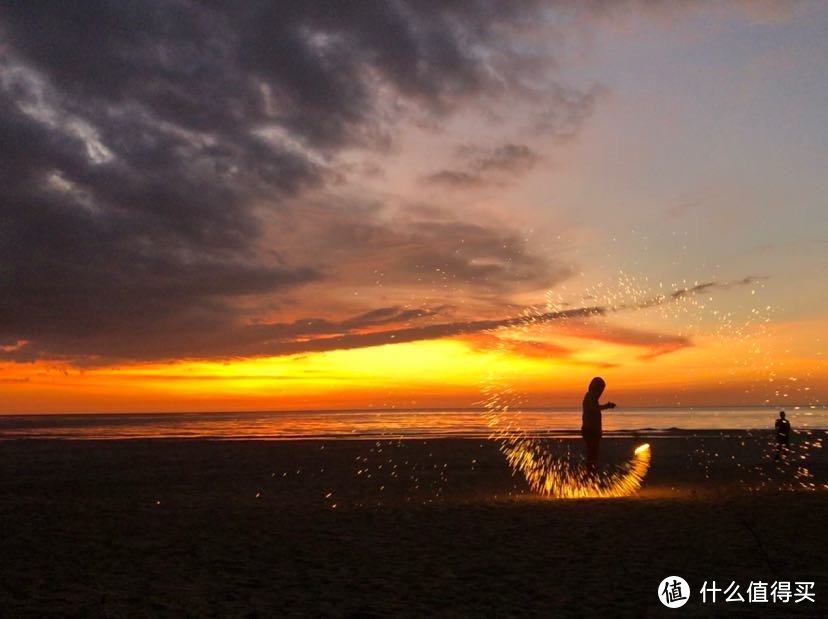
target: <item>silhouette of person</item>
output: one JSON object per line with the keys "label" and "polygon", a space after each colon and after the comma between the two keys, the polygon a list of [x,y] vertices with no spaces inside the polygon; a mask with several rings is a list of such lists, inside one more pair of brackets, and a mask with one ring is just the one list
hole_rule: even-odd
{"label": "silhouette of person", "polygon": [[583,399],[582,410],[582,425],[581,432],[586,445],[586,458],[588,470],[592,473],[597,473],[601,437],[602,439],[602,410],[615,408],[615,403],[611,402],[601,405],[599,399],[605,389],[606,383],[601,377],[593,378]]}
{"label": "silhouette of person", "polygon": [[779,459],[783,449],[788,450],[790,442],[789,436],[790,434],[790,423],[786,418],[786,414],[784,411],[780,411],[779,416],[775,423],[775,429],[777,444],[777,450],[775,455],[775,459]]}

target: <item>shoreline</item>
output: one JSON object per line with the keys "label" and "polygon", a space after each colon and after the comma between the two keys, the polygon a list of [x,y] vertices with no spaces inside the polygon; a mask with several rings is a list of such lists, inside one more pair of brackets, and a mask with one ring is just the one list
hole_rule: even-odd
{"label": "shoreline", "polygon": [[[439,433],[416,435],[394,434],[377,434],[283,435],[278,436],[258,435],[212,435],[208,434],[192,436],[99,436],[93,437],[68,434],[59,436],[39,435],[0,435],[0,443],[7,441],[140,441],[204,441],[227,442],[320,442],[329,441],[360,442],[389,441],[436,441],[445,440],[496,441],[501,440],[501,436],[490,432],[477,434],[459,433]],[[741,428],[699,429],[669,428],[665,429],[642,428],[636,429],[603,431],[604,440],[623,439],[682,439],[718,437],[727,438],[745,437],[775,439],[773,428],[749,429]],[[549,430],[542,432],[529,432],[519,433],[521,437],[536,439],[563,440],[581,440],[579,430]],[[828,429],[793,430],[792,436],[796,440],[819,438],[828,439]]]}

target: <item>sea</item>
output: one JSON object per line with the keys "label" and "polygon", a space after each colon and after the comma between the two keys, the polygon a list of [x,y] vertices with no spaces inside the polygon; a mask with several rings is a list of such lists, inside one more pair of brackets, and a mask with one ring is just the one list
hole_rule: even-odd
{"label": "sea", "polygon": [[[578,437],[581,420],[580,411],[569,409],[535,409],[502,413],[493,418],[484,410],[469,409],[387,410],[359,410],[174,413],[0,415],[0,440],[31,439],[98,440],[129,439],[287,440],[337,439],[346,440],[374,440],[446,438],[487,438],[505,429],[529,436]],[[780,409],[776,407],[701,407],[697,408],[644,408],[605,412],[603,416],[604,433],[608,436],[667,436],[687,433],[730,430],[771,431]],[[794,431],[828,430],[828,406],[799,406],[785,409]]]}

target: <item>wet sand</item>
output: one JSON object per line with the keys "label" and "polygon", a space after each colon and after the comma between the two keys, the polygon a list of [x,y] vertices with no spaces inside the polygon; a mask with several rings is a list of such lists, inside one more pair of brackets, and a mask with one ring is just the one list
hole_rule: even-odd
{"label": "wet sand", "polygon": [[[801,437],[786,462],[774,463],[764,435],[710,432],[648,439],[653,449],[652,469],[638,495],[617,499],[549,500],[530,494],[523,479],[512,475],[493,442],[480,440],[231,442],[195,440],[75,441],[24,440],[0,442],[0,606],[3,616],[261,616],[368,617],[399,616],[631,616],[824,616],[828,600],[828,504],[826,448],[803,450]],[[816,604],[701,603],[698,590],[704,580],[747,585],[751,581],[816,581]],[[657,601],[656,587],[668,575],[681,575],[693,588],[690,602],[680,610],[668,610]],[[640,439],[606,439],[602,456],[607,463],[625,461]],[[557,447],[580,451],[580,443],[563,441]],[[824,432],[806,438],[826,442]],[[804,463],[813,478],[796,471]]]}

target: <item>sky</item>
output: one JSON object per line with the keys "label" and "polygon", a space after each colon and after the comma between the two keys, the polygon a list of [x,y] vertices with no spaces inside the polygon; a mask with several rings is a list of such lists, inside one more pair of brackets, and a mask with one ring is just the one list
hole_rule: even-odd
{"label": "sky", "polygon": [[820,2],[482,1],[456,2],[154,2],[93,4],[5,2],[0,14],[0,413],[107,412],[452,407],[479,406],[486,384],[506,385],[525,395],[527,406],[576,406],[592,376],[601,375],[619,406],[822,405],[828,398],[825,334],[828,326],[828,5]]}

